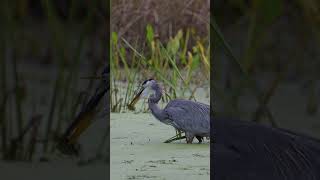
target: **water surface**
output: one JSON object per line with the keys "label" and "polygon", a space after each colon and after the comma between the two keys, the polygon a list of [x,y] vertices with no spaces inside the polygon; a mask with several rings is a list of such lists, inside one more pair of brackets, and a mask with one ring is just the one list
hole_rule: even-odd
{"label": "water surface", "polygon": [[185,140],[181,140],[171,143],[162,143],[167,139],[175,135],[175,131],[173,127],[164,124],[155,119],[150,113],[141,113],[137,114],[133,113],[111,113],[110,117],[111,133],[110,161],[111,167],[111,179],[164,179],[205,180],[209,180],[210,162],[209,143],[206,139],[203,144],[198,144],[196,139],[194,139],[194,144],[186,144]]}

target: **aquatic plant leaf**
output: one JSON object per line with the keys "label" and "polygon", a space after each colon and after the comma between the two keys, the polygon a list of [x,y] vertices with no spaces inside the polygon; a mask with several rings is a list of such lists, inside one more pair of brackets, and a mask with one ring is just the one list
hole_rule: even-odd
{"label": "aquatic plant leaf", "polygon": [[151,25],[149,23],[146,28],[146,37],[147,39],[149,44],[151,44],[152,40],[153,42],[154,36],[154,31]]}
{"label": "aquatic plant leaf", "polygon": [[[117,45],[118,43],[118,36],[116,32],[112,32],[111,37],[113,45]],[[111,52],[112,52],[112,51],[111,50]]]}

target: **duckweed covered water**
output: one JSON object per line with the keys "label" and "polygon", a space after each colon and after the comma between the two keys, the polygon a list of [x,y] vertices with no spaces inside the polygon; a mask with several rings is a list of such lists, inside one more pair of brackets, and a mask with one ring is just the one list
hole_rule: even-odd
{"label": "duckweed covered water", "polygon": [[166,144],[164,141],[175,135],[175,131],[173,127],[164,124],[155,119],[150,113],[141,113],[137,114],[133,113],[111,113],[111,119],[110,123],[111,127],[110,167],[111,179],[168,179],[201,180],[205,180],[209,179],[210,163],[210,149],[209,141],[205,140],[203,144],[199,144],[195,137],[193,144],[186,144],[185,140],[181,140]]}

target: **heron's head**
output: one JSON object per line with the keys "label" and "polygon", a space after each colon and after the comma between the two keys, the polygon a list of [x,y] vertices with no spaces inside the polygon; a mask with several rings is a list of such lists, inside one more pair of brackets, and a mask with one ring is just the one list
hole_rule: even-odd
{"label": "heron's head", "polygon": [[153,90],[156,85],[156,81],[153,79],[150,79],[146,80],[142,83],[140,88],[138,92],[133,99],[129,105],[129,110],[130,108],[135,109],[133,108],[137,101],[142,98],[146,99],[149,98],[150,95],[154,93],[154,90]]}

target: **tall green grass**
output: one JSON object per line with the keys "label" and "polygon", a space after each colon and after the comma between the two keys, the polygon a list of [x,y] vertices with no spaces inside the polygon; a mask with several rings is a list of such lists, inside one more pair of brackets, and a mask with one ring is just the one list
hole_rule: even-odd
{"label": "tall green grass", "polygon": [[[111,67],[111,99],[110,104],[112,112],[122,112],[128,110],[127,106],[132,99],[139,84],[149,78],[153,78],[162,83],[166,96],[164,96],[163,101],[167,101],[171,98],[186,97],[190,99],[194,99],[194,93],[196,89],[201,86],[210,79],[210,65],[209,61],[210,57],[209,42],[207,38],[201,39],[188,29],[184,32],[180,29],[176,35],[172,37],[166,42],[161,42],[151,25],[146,25],[146,49],[139,48],[136,44],[132,44],[122,37],[118,37],[117,32],[112,32],[111,39],[111,59],[110,63]],[[190,44],[190,38],[196,39],[196,44]]]}

